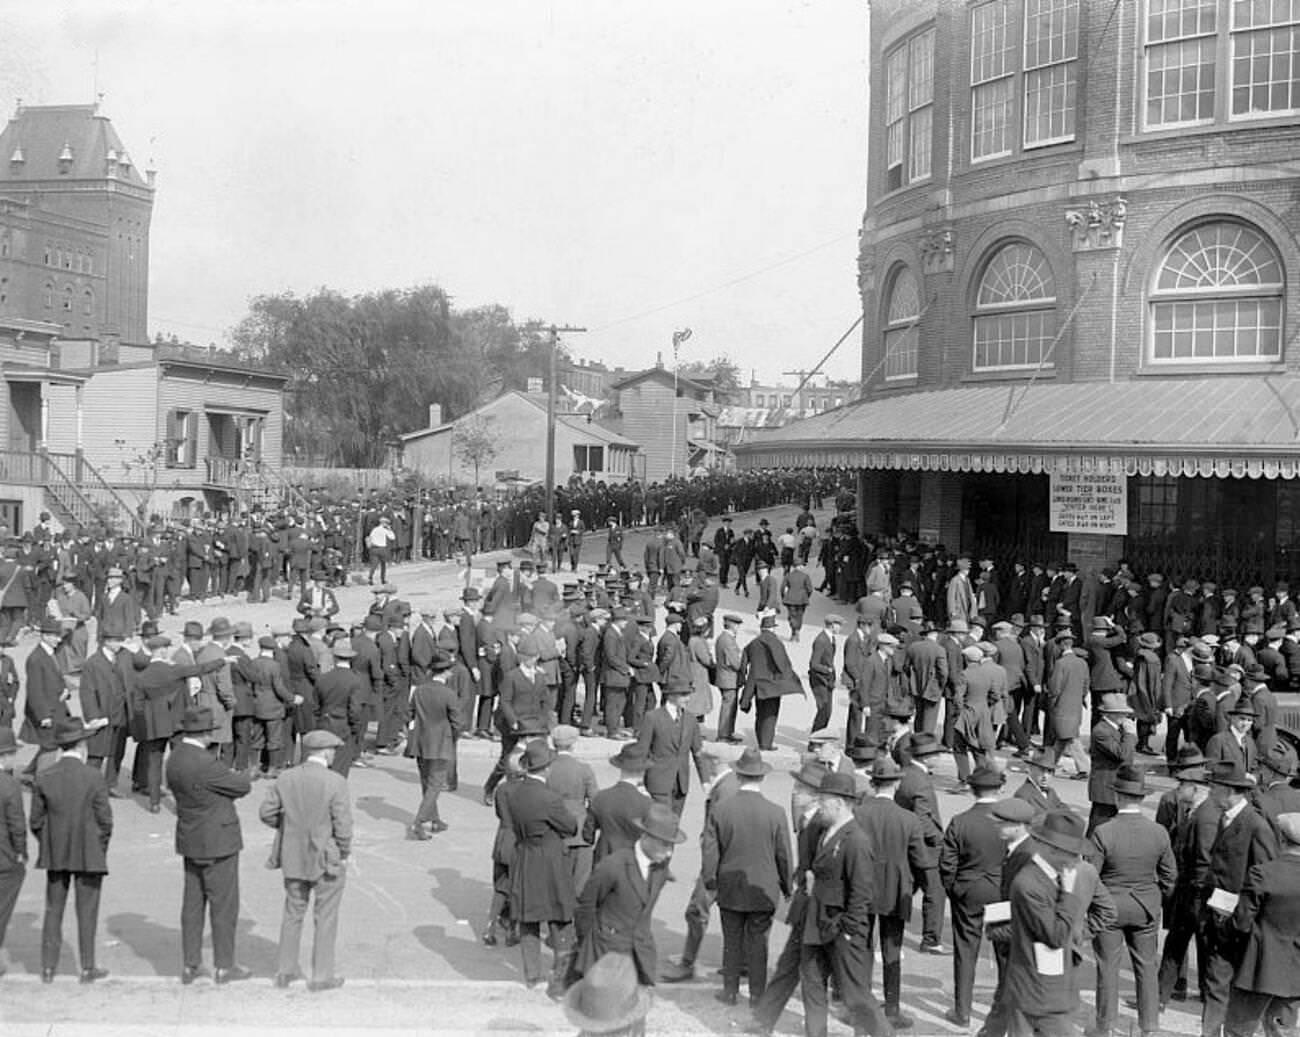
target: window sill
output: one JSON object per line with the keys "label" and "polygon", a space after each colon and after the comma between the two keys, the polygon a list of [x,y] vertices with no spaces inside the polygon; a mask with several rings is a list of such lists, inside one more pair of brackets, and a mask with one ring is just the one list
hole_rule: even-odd
{"label": "window sill", "polygon": [[1138,368],[1134,373],[1134,377],[1160,377],[1194,375],[1263,375],[1287,373],[1287,364],[1279,361],[1265,361],[1261,362],[1238,362],[1175,363],[1163,364],[1148,363]]}
{"label": "window sill", "polygon": [[959,380],[963,383],[974,383],[1020,381],[1028,381],[1036,376],[1037,380],[1054,380],[1056,376],[1055,367],[1045,366],[1041,368],[1018,368],[989,371],[971,371],[963,375]]}
{"label": "window sill", "polygon": [[888,376],[883,380],[882,387],[886,389],[895,388],[907,388],[914,387],[918,380],[918,374],[903,375]]}
{"label": "window sill", "polygon": [[1161,141],[1200,137],[1213,134],[1220,134],[1227,130],[1251,129],[1260,130],[1276,129],[1293,133],[1296,119],[1294,115],[1251,117],[1241,116],[1224,120],[1215,120],[1190,124],[1178,127],[1163,127],[1122,135],[1120,139],[1120,145],[1130,145],[1150,141]]}

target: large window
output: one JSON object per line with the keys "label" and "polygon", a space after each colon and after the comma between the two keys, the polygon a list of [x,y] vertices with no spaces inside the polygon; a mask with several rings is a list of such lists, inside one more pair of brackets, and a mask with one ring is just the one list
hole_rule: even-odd
{"label": "large window", "polygon": [[598,446],[573,445],[574,457],[574,471],[598,473],[604,471],[604,447]]}
{"label": "large window", "polygon": [[[1018,147],[1032,148],[1074,140],[1078,94],[1079,0],[989,0],[971,9],[971,154],[974,161],[1008,155]],[[1017,128],[1023,120],[1023,137],[1017,141]]]}
{"label": "large window", "polygon": [[1044,363],[1056,330],[1056,302],[1053,276],[1045,257],[1036,247],[1024,242],[1012,242],[999,248],[987,263],[979,282],[975,301],[973,369],[978,370],[1000,370],[1040,366]]}
{"label": "large window", "polygon": [[1276,250],[1261,233],[1247,225],[1228,221],[1208,222],[1184,232],[1171,246],[1157,272],[1151,296],[1152,358],[1153,362],[1212,363],[1281,359],[1284,272]]}
{"label": "large window", "polygon": [[885,64],[886,95],[885,104],[886,139],[886,190],[895,190],[907,184],[928,178],[931,174],[932,160],[934,66],[934,29],[927,29],[898,45],[887,54]]}
{"label": "large window", "polygon": [[889,284],[884,335],[884,367],[886,380],[914,379],[918,371],[918,323],[921,311],[920,294],[915,276],[906,266],[899,266]]}
{"label": "large window", "polygon": [[1145,125],[1147,129],[1170,128],[1227,119],[1291,114],[1300,111],[1300,0],[1147,0],[1145,27]]}

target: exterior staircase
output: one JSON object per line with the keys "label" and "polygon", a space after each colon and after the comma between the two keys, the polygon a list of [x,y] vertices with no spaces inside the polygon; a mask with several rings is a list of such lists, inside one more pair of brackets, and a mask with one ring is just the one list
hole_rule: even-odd
{"label": "exterior staircase", "polygon": [[46,506],[66,530],[75,532],[101,525],[121,534],[140,536],[145,532],[145,527],[136,509],[115,489],[104,480],[100,472],[79,453],[61,454],[39,452],[35,454],[32,475],[40,475],[39,484],[43,487]]}
{"label": "exterior staircase", "polygon": [[287,503],[295,507],[304,507],[308,505],[307,499],[284,479],[278,469],[263,463],[221,458],[207,458],[206,485],[225,490],[237,503],[239,508],[246,511],[276,509]]}

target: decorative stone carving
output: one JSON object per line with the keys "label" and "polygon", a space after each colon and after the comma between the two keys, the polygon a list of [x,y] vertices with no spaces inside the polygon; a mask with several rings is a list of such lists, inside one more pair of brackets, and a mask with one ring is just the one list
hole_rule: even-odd
{"label": "decorative stone carving", "polygon": [[858,286],[860,294],[864,297],[875,289],[876,284],[875,267],[876,266],[874,253],[867,247],[860,244],[860,248],[858,260]]}
{"label": "decorative stone carving", "polygon": [[1100,202],[1095,199],[1089,201],[1086,208],[1066,210],[1065,222],[1071,231],[1073,248],[1075,252],[1120,248],[1123,244],[1123,235],[1127,208],[1125,199],[1118,196],[1110,201]]}
{"label": "decorative stone carving", "polygon": [[951,225],[923,230],[919,243],[919,249],[922,259],[922,267],[925,274],[933,274],[951,272],[955,264],[955,233]]}

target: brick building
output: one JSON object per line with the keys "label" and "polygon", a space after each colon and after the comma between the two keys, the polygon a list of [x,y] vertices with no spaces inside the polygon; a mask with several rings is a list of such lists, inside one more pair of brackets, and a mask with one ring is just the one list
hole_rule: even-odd
{"label": "brick building", "polygon": [[1300,287],[1300,168],[1295,143],[1300,114],[1300,5],[1284,0],[875,0],[871,6],[870,156],[858,275],[864,313],[861,403],[756,437],[736,451],[745,465],[839,465],[859,470],[861,520],[867,530],[903,529],[992,556],[1070,557],[1094,565],[1126,555],[1139,567],[1243,583],[1300,573]]}

